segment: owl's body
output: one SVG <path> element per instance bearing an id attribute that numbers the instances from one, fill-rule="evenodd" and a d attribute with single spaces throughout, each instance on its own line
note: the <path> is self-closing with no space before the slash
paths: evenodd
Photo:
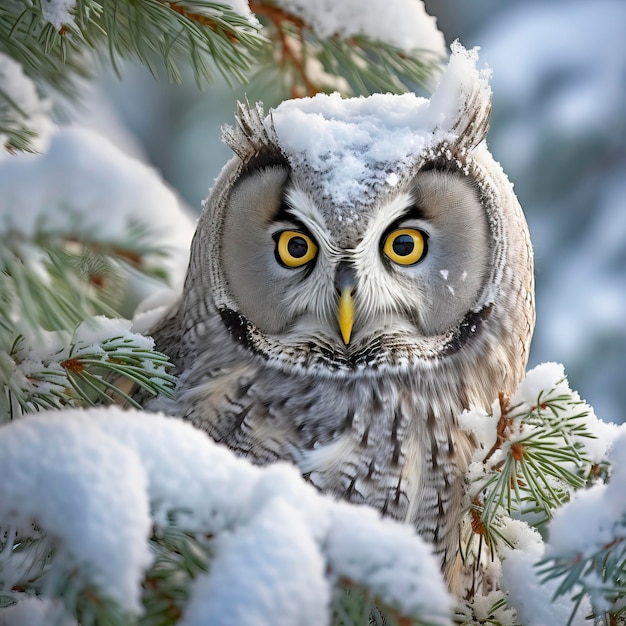
<path id="1" fill-rule="evenodd" d="M 226 136 L 236 155 L 221 172 L 199 222 L 183 297 L 154 331 L 157 347 L 171 355 L 179 376 L 178 397 L 166 410 L 177 413 L 239 453 L 259 463 L 291 460 L 316 487 L 352 502 L 370 504 L 388 515 L 412 524 L 436 548 L 449 581 L 454 577 L 458 548 L 458 526 L 463 505 L 463 475 L 476 443 L 457 427 L 457 416 L 472 406 L 488 408 L 500 392 L 511 394 L 523 376 L 534 321 L 532 259 L 526 225 L 512 188 L 484 145 L 491 95 L 485 78 L 476 71 L 472 55 L 457 47 L 439 91 L 429 101 L 411 96 L 384 96 L 342 101 L 335 95 L 285 103 L 265 119 L 261 109 L 240 108 L 239 129 Z M 386 124 L 392 137 L 385 146 L 375 139 L 375 129 Z M 441 104 L 442 92 L 455 101 Z M 332 131 L 348 136 L 341 144 Z"/>

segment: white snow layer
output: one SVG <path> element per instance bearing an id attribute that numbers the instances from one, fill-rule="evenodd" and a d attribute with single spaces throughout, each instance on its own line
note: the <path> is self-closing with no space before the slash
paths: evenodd
<path id="1" fill-rule="evenodd" d="M 611 477 L 608 484 L 597 484 L 586 490 L 578 490 L 568 503 L 555 512 L 554 517 L 549 526 L 549 539 L 546 549 L 546 556 L 571 556 L 572 559 L 587 558 L 616 541 L 626 539 L 626 529 L 623 524 L 626 519 L 626 449 L 626 425 L 622 424 L 618 429 L 618 434 L 613 443 L 613 448 L 610 455 L 611 467 Z"/>
<path id="2" fill-rule="evenodd" d="M 30 239 L 36 234 L 50 234 L 120 244 L 133 228 L 139 226 L 147 229 L 150 244 L 169 255 L 161 262 L 175 279 L 183 276 L 187 263 L 189 245 L 194 229 L 193 222 L 182 209 L 176 197 L 153 170 L 135 159 L 128 157 L 102 136 L 78 127 L 65 127 L 53 136 L 48 151 L 42 154 L 20 154 L 0 161 L 0 234 L 12 233 Z"/>
<path id="3" fill-rule="evenodd" d="M 562 424 L 569 419 L 570 425 L 585 426 L 591 438 L 571 433 L 569 444 L 575 442 L 583 447 L 590 463 L 598 463 L 609 458 L 613 464 L 613 475 L 610 483 L 576 491 L 571 490 L 571 500 L 556 511 L 548 529 L 550 540 L 546 547 L 538 532 L 521 520 L 508 519 L 500 531 L 515 548 L 505 549 L 502 558 L 501 586 L 508 594 L 508 604 L 517 611 L 519 622 L 525 626 L 545 626 L 549 624 L 568 624 L 575 605 L 573 597 L 578 590 L 555 597 L 561 578 L 543 582 L 536 568 L 537 561 L 552 555 L 569 555 L 574 563 L 579 556 L 588 556 L 618 537 L 626 537 L 626 532 L 621 524 L 626 517 L 626 493 L 623 488 L 626 478 L 626 427 L 603 422 L 596 417 L 592 408 L 580 400 L 579 395 L 570 389 L 562 364 L 544 362 L 529 371 L 510 400 L 508 416 L 516 421 L 545 403 L 552 403 L 551 419 Z M 499 401 L 495 401 L 490 414 L 479 408 L 464 412 L 459 419 L 460 427 L 474 435 L 479 443 L 466 477 L 477 488 L 482 488 L 486 470 L 493 471 L 493 466 L 502 458 L 497 451 L 486 466 L 483 459 L 495 442 L 501 410 Z M 584 626 L 591 609 L 588 597 L 584 598 L 571 622 L 572 626 Z M 510 437 L 526 436 L 539 425 L 510 425 Z"/>
<path id="4" fill-rule="evenodd" d="M 595 415 L 593 408 L 581 400 L 577 392 L 573 391 L 570 387 L 562 364 L 547 362 L 538 365 L 529 371 L 510 400 L 510 418 L 520 418 L 543 403 L 552 402 L 559 398 L 565 398 L 565 401 L 557 402 L 555 410 L 563 422 L 576 416 L 576 422 L 584 425 L 593 437 L 573 437 L 581 445 L 591 463 L 599 463 L 606 458 L 619 431 L 615 424 L 604 422 Z M 485 455 L 496 441 L 498 420 L 501 416 L 499 402 L 497 399 L 491 407 L 491 415 L 479 407 L 464 411 L 459 417 L 459 424 L 461 428 L 473 434 L 478 442 L 471 469 L 475 463 L 480 466 L 479 475 L 483 468 L 482 463 Z M 526 435 L 533 427 L 527 424 L 522 429 Z"/>
<path id="5" fill-rule="evenodd" d="M 294 466 L 279 464 L 261 469 L 234 455 L 185 422 L 160 415 L 111 407 L 87 410 L 53 411 L 23 418 L 0 428 L 0 519 L 26 529 L 33 521 L 56 542 L 55 561 L 77 567 L 83 577 L 130 611 L 140 612 L 140 581 L 151 560 L 148 543 L 152 523 L 166 526 L 168 512 L 177 509 L 180 528 L 214 535 L 215 560 L 209 572 L 196 580 L 182 624 L 234 624 L 319 626 L 327 623 L 332 581 L 344 577 L 366 587 L 376 597 L 406 614 L 419 607 L 422 616 L 437 624 L 447 624 L 452 606 L 435 557 L 410 527 L 382 519 L 373 510 L 335 502 L 304 482 Z M 0 584 L 7 585 L 7 570 L 2 570 Z"/>
<path id="6" fill-rule="evenodd" d="M 11 383 L 20 388 L 39 393 L 53 393 L 64 398 L 67 382 L 66 369 L 60 364 L 67 359 L 85 357 L 92 354 L 95 359 L 108 356 L 111 361 L 116 358 L 116 351 L 127 352 L 131 347 L 143 350 L 154 350 L 154 342 L 152 338 L 131 331 L 132 322 L 125 319 L 113 319 L 102 316 L 95 316 L 84 321 L 76 327 L 70 342 L 64 334 L 42 330 L 36 336 L 26 335 L 19 345 L 15 357 L 19 365 L 12 374 Z M 165 366 L 143 359 L 140 354 L 136 354 L 135 366 L 145 368 L 149 374 L 165 374 Z M 101 346 L 106 342 L 107 351 Z"/>
<path id="7" fill-rule="evenodd" d="M 140 584 L 145 568 L 150 564 L 151 556 L 146 538 L 151 528 L 146 476 L 136 455 L 125 445 L 104 433 L 93 420 L 64 418 L 70 417 L 58 412 L 31 418 L 24 418 L 1 428 L 0 439 L 0 520 L 9 527 L 14 526 L 25 532 L 34 522 L 54 540 L 57 550 L 56 556 L 68 569 L 77 568 L 84 577 L 127 610 L 136 613 L 140 612 Z M 10 589 L 10 572 L 2 569 L 3 587 Z"/>
<path id="8" fill-rule="evenodd" d="M 331 594 L 330 586 L 325 574 L 326 564 L 302 514 L 283 498 L 276 498 L 269 501 L 247 524 L 225 534 L 220 542 L 209 572 L 196 580 L 191 600 L 180 626 L 205 626 L 208 616 L 212 616 L 210 622 L 213 626 L 239 626 L 243 624 L 271 624 L 275 626 L 316 626 L 328 623 Z"/>
<path id="9" fill-rule="evenodd" d="M 0 611 L 0 626 L 79 626 L 74 619 L 67 615 L 61 603 L 57 601 L 52 601 L 35 597 L 28 597 L 15 604 Z"/>
<path id="10" fill-rule="evenodd" d="M 6 54 L 0 52 L 0 94 L 9 94 L 11 98 L 11 103 L 4 98 L 0 99 L 0 116 L 4 125 L 13 122 L 14 129 L 26 128 L 37 133 L 39 137 L 33 139 L 33 143 L 36 148 L 42 147 L 53 127 L 48 117 L 50 102 L 40 99 L 33 81 L 25 75 L 22 65 Z M 4 146 L 7 141 L 7 137 L 0 133 L 0 146 Z M 3 153 L 0 149 L 0 158 Z"/>
<path id="11" fill-rule="evenodd" d="M 75 8 L 76 0 L 41 0 L 41 8 L 44 19 L 55 27 L 59 31 L 65 26 L 69 26 L 74 25 L 74 18 L 72 14 Z"/>
<path id="12" fill-rule="evenodd" d="M 340 2 L 333 0 L 278 0 L 276 4 L 304 20 L 320 38 L 324 38 L 336 35 L 345 39 L 356 36 L 364 36 L 373 41 L 389 44 L 407 51 L 419 50 L 433 52 L 442 58 L 445 53 L 445 44 L 443 34 L 438 30 L 435 18 L 427 14 L 423 2 L 419 0 L 368 0 L 367 4 L 359 0 L 344 0 Z"/>
<path id="13" fill-rule="evenodd" d="M 368 97 L 342 99 L 338 93 L 317 95 L 313 97 L 285 101 L 270 113 L 266 123 L 273 125 L 282 147 L 291 161 L 296 163 L 305 162 L 308 167 L 316 172 L 323 194 L 332 201 L 339 211 L 350 212 L 349 206 L 362 203 L 378 194 L 381 188 L 396 186 L 399 177 L 429 148 L 437 145 L 446 139 L 453 139 L 452 130 L 458 120 L 469 93 L 476 92 L 483 98 L 489 98 L 491 93 L 488 82 L 489 72 L 476 69 L 478 55 L 475 50 L 468 51 L 456 42 L 452 47 L 452 55 L 435 92 L 429 100 L 410 93 L 400 95 L 386 94 L 374 94 Z M 357 214 L 350 213 L 344 217 L 353 220 Z"/>
<path id="14" fill-rule="evenodd" d="M 518 623 L 528 626 L 568 625 L 573 626 L 588 626 L 589 622 L 586 618 L 590 611 L 590 604 L 585 597 L 571 622 L 569 620 L 575 605 L 571 593 L 555 598 L 554 595 L 561 580 L 542 581 L 538 573 L 535 564 L 544 557 L 544 545 L 538 533 L 533 531 L 534 541 L 527 541 L 523 549 L 507 550 L 502 565 L 502 587 L 508 591 L 510 605 L 514 607 L 518 614 Z M 529 527 L 527 535 L 532 532 Z"/>

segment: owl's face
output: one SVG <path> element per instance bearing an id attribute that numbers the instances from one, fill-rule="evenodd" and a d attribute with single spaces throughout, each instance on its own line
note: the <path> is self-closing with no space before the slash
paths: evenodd
<path id="1" fill-rule="evenodd" d="M 244 172 L 230 194 L 226 204 L 221 245 L 221 259 L 228 290 L 240 313 L 261 332 L 278 338 L 283 345 L 303 345 L 321 339 L 338 351 L 360 350 L 377 342 L 382 335 L 401 335 L 407 341 L 448 333 L 473 309 L 486 278 L 491 257 L 489 225 L 475 184 L 469 177 L 459 172 L 431 169 L 419 171 L 391 191 L 367 205 L 356 207 L 351 220 L 338 221 L 333 203 L 319 196 L 306 180 L 283 163 L 260 167 Z"/>
<path id="2" fill-rule="evenodd" d="M 227 354 L 221 347 L 228 343 L 261 356 L 265 361 L 290 370 L 300 366 L 328 371 L 374 371 L 378 365 L 397 368 L 424 367 L 465 359 L 468 368 L 489 349 L 498 353 L 496 368 L 527 348 L 534 320 L 532 293 L 532 256 L 525 220 L 509 182 L 484 143 L 492 100 L 487 76 L 475 69 L 476 54 L 456 46 L 436 92 L 429 100 L 412 95 L 375 94 L 367 98 L 342 99 L 337 93 L 285 102 L 266 115 L 261 106 L 239 105 L 237 128 L 225 128 L 224 138 L 236 154 L 217 179 L 198 224 L 182 308 L 188 311 L 184 337 L 194 349 Z"/>

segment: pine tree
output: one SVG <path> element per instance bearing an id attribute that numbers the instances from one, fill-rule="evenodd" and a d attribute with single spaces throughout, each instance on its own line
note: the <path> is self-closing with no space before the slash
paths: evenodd
<path id="1" fill-rule="evenodd" d="M 51 116 L 59 103 L 80 98 L 81 84 L 96 72 L 97 62 L 109 63 L 123 77 L 125 59 L 138 59 L 155 75 L 181 82 L 183 66 L 190 66 L 199 88 L 209 88 L 216 71 L 232 82 L 251 81 L 251 93 L 282 99 L 338 89 L 348 95 L 429 87 L 438 72 L 444 49 L 407 50 L 393 37 L 377 39 L 365 27 L 329 32 L 315 17 L 316 3 L 261 0 L 225 4 L 195 0 L 7 0 L 0 8 L 0 185 L 11 204 L 0 208 L 0 467 L 0 619 L 12 625 L 46 612 L 41 622 L 154 626 L 197 623 L 210 612 L 212 624 L 232 623 L 209 611 L 238 609 L 228 595 L 215 600 L 216 580 L 237 585 L 228 569 L 243 555 L 263 571 L 264 545 L 249 545 L 253 535 L 311 553 L 308 563 L 325 563 L 329 571 L 310 574 L 285 557 L 277 581 L 306 574 L 282 613 L 270 615 L 264 623 L 287 625 L 292 604 L 318 600 L 308 616 L 311 624 L 331 606 L 335 626 L 375 624 L 539 624 L 539 610 L 579 623 L 586 610 L 601 624 L 624 624 L 626 504 L 619 491 L 626 441 L 619 428 L 602 424 L 567 384 L 563 369 L 550 364 L 532 371 L 512 399 L 495 393 L 492 414 L 473 411 L 459 418 L 481 443 L 466 477 L 466 512 L 460 549 L 465 563 L 475 574 L 468 597 L 456 600 L 455 610 L 425 546 L 405 528 L 320 497 L 283 469 L 259 470 L 210 447 L 209 440 L 157 416 L 148 424 L 140 413 L 86 408 L 106 404 L 135 404 L 128 390 L 137 385 L 149 394 L 171 394 L 175 384 L 165 356 L 155 351 L 152 341 L 130 326 L 140 296 L 164 297 L 158 286 L 180 282 L 192 225 L 169 190 L 153 172 L 86 131 L 54 130 Z M 250 486 L 239 502 L 223 501 L 208 517 L 202 503 L 177 497 L 158 471 L 151 427 L 180 436 L 171 458 L 159 457 L 173 474 L 187 463 L 211 474 L 196 458 L 191 462 L 182 441 L 230 470 L 201 484 L 219 496 L 221 482 Z M 114 475 L 117 470 L 141 477 L 135 486 L 121 474 L 116 485 L 143 526 L 125 522 L 113 499 L 108 513 L 105 498 L 75 520 L 57 510 L 56 501 L 88 494 L 95 483 Z M 102 509 L 123 541 L 110 543 L 118 553 L 89 563 L 71 546 L 75 536 L 102 529 L 93 518 Z M 257 487 L 276 498 L 275 509 L 302 530 L 296 537 L 253 498 Z M 584 542 L 560 530 L 582 516 L 587 524 Z M 537 608 L 529 610 L 523 599 L 544 587 Z M 263 606 L 263 589 L 250 589 L 244 599 Z M 82 476 L 81 454 L 88 450 L 93 475 Z M 284 491 L 302 507 L 296 514 L 281 498 Z M 135 577 L 125 588 L 114 581 L 132 572 Z M 50 409 L 44 420 L 18 417 Z M 28 185 L 35 177 L 42 192 L 36 199 Z M 311 528 L 307 511 L 318 515 L 320 528 Z M 349 535 L 352 529 L 363 530 L 362 544 Z M 13 158 L 25 151 L 37 153 L 25 160 Z"/>

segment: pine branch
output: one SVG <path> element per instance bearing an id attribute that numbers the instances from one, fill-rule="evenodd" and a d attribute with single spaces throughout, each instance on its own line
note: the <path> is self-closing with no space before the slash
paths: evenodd
<path id="1" fill-rule="evenodd" d="M 267 42 L 257 31 L 258 27 L 247 17 L 240 15 L 227 5 L 216 2 L 193 0 L 170 2 L 163 0 L 142 0 L 135 2 L 117 0 L 113 3 L 103 3 L 101 26 L 108 39 L 109 56 L 115 67 L 117 56 L 122 58 L 135 57 L 149 68 L 154 75 L 159 75 L 158 65 L 163 62 L 169 79 L 175 82 L 181 82 L 180 61 L 191 64 L 197 84 L 201 86 L 213 80 L 213 66 L 230 82 L 234 80 L 243 82 L 261 49 Z"/>
<path id="2" fill-rule="evenodd" d="M 83 37 L 81 26 L 88 33 L 95 29 L 99 3 L 88 0 L 80 3 L 76 18 L 77 26 L 68 25 L 63 33 L 56 31 L 54 26 L 45 20 L 39 2 L 32 3 L 20 0 L 6 0 L 0 4 L 0 50 L 17 61 L 31 78 L 44 81 L 63 93 L 76 95 L 75 77 L 86 77 L 89 73 L 89 61 L 83 51 L 91 44 Z"/>
<path id="3" fill-rule="evenodd" d="M 270 0 L 255 0 L 249 5 L 265 25 L 263 29 L 253 14 L 241 15 L 227 5 L 201 0 L 77 0 L 73 10 L 52 24 L 44 9 L 46 0 L 7 0 L 0 8 L 0 53 L 14 60 L 44 92 L 55 91 L 77 100 L 79 94 L 77 79 L 90 76 L 95 55 L 106 55 L 108 64 L 121 75 L 121 60 L 137 59 L 157 77 L 165 71 L 170 81 L 182 82 L 181 65 L 190 65 L 199 88 L 211 82 L 218 71 L 229 82 L 247 82 L 254 68 L 252 91 L 274 104 L 284 98 L 311 95 L 321 91 L 340 91 L 346 95 L 365 94 L 377 91 L 399 93 L 418 88 L 427 89 L 440 68 L 441 59 L 431 50 L 405 50 L 387 41 L 377 41 L 362 35 L 321 37 L 301 18 Z M 4 98 L 0 83 L 0 138 L 9 150 L 33 150 L 33 140 L 41 131 L 6 93 Z"/>
<path id="4" fill-rule="evenodd" d="M 47 129 L 49 103 L 38 96 L 36 88 L 32 80 L 25 76 L 21 65 L 5 54 L 0 51 L 0 144 L 11 153 L 17 151 L 35 151 L 35 138 L 41 133 L 45 133 Z"/>
<path id="5" fill-rule="evenodd" d="M 96 588 L 85 582 L 76 568 L 55 557 L 54 542 L 35 527 L 30 534 L 8 527 L 0 528 L 0 570 L 5 588 L 0 593 L 0 606 L 8 607 L 30 597 L 38 597 L 44 589 L 47 597 L 61 600 L 64 617 L 75 616 L 80 624 L 91 624 L 95 626 L 130 626 L 136 621 L 114 602 L 106 597 Z"/>
<path id="6" fill-rule="evenodd" d="M 465 412 L 459 419 L 460 427 L 476 436 L 478 444 L 466 476 L 467 512 L 462 522 L 460 547 L 468 584 L 467 594 L 455 620 L 461 625 L 500 624 L 507 626 L 519 623 L 513 609 L 520 610 L 522 618 L 529 613 L 519 599 L 520 589 L 508 599 L 506 588 L 496 589 L 502 602 L 493 604 L 501 614 L 491 611 L 486 599 L 492 594 L 494 579 L 500 578 L 502 563 L 509 568 L 507 577 L 522 589 L 530 591 L 540 584 L 532 570 L 533 563 L 549 550 L 533 526 L 543 526 L 550 520 L 549 535 L 555 523 L 560 523 L 555 535 L 563 537 L 562 545 L 569 545 L 567 529 L 585 513 L 586 496 L 607 488 L 602 482 L 612 471 L 605 458 L 618 432 L 615 426 L 602 425 L 592 411 L 568 385 L 562 366 L 547 362 L 530 371 L 511 399 L 501 394 L 493 404 L 490 413 L 477 409 Z M 620 565 L 612 566 L 625 557 L 621 553 L 603 563 L 597 553 L 614 547 L 611 543 L 589 554 L 562 550 L 544 561 L 543 583 L 548 584 L 538 602 L 548 604 L 552 593 L 556 597 L 562 595 L 573 602 L 570 621 L 588 606 L 588 597 L 594 598 L 594 590 L 612 601 L 612 609 L 626 597 Z M 588 528 L 593 542 L 594 521 L 589 520 L 581 525 Z M 599 512 L 598 529 L 610 526 Z M 590 576 L 587 587 L 582 581 L 588 572 Z M 589 545 L 582 536 L 578 545 Z M 568 518 L 562 515 L 574 506 Z M 558 577 L 564 577 L 557 590 Z M 563 604 L 556 611 L 563 615 Z M 589 563 L 596 563 L 594 571 Z"/>
<path id="7" fill-rule="evenodd" d="M 587 596 L 590 600 L 596 623 L 614 625 L 622 623 L 626 617 L 626 507 L 623 495 L 623 488 L 625 472 L 623 463 L 626 451 L 626 437 L 622 435 L 612 440 L 611 465 L 607 470 L 608 483 L 596 482 L 564 507 L 549 527 L 550 534 L 545 557 L 537 566 L 542 581 L 556 583 L 554 597 L 569 596 L 579 603 Z M 567 534 L 573 523 L 577 523 L 578 533 Z M 574 608 L 570 622 L 574 617 Z"/>
<path id="8" fill-rule="evenodd" d="M 539 574 L 544 582 L 562 579 L 555 593 L 555 598 L 564 595 L 571 594 L 575 600 L 579 601 L 585 596 L 589 596 L 596 611 L 596 618 L 606 620 L 606 624 L 621 623 L 611 620 L 626 616 L 626 537 L 619 537 L 592 554 L 585 557 L 579 553 L 557 556 L 545 559 L 538 563 Z M 572 620 L 577 610 L 576 604 L 572 611 Z M 626 516 L 622 521 L 622 526 L 626 526 Z"/>
<path id="9" fill-rule="evenodd" d="M 511 403 L 501 394 L 491 415 L 485 417 L 497 422 L 495 442 L 481 460 L 482 468 L 473 470 L 478 474 L 471 480 L 468 493 L 471 504 L 469 510 L 472 532 L 484 538 L 486 546 L 492 551 L 509 543 L 502 531 L 503 521 L 514 511 L 533 515 L 535 525 L 545 524 L 551 517 L 553 510 L 568 500 L 572 491 L 584 487 L 594 466 L 584 450 L 583 439 L 594 437 L 587 422 L 588 408 L 569 388 L 564 392 L 565 379 L 560 379 L 546 390 L 541 390 L 531 403 L 518 396 Z M 471 543 L 471 533 L 466 539 Z"/>
<path id="10" fill-rule="evenodd" d="M 293 97 L 312 96 L 319 92 L 340 91 L 346 95 L 369 94 L 377 91 L 399 93 L 418 88 L 428 89 L 433 78 L 439 72 L 441 60 L 432 51 L 424 50 L 405 51 L 388 43 L 375 42 L 363 36 L 354 36 L 347 39 L 336 36 L 321 39 L 301 18 L 271 2 L 263 0 L 251 0 L 250 7 L 263 23 L 270 39 L 274 42 L 274 50 L 266 50 L 267 54 L 260 59 L 258 71 L 252 80 L 253 86 L 262 94 L 270 85 L 273 91 L 271 101 Z M 278 87 L 280 98 L 275 94 Z"/>
<path id="11" fill-rule="evenodd" d="M 12 419 L 22 414 L 41 410 L 94 405 L 115 402 L 140 407 L 132 396 L 132 389 L 138 387 L 153 396 L 160 394 L 171 398 L 176 379 L 165 370 L 170 366 L 167 356 L 153 350 L 153 341 L 127 332 L 122 335 L 117 334 L 125 322 L 118 320 L 110 330 L 111 320 L 105 326 L 104 333 L 93 328 L 98 325 L 96 320 L 86 322 L 77 329 L 77 335 L 65 345 L 59 346 L 63 341 L 63 334 L 55 333 L 52 337 L 54 348 L 47 354 L 26 343 L 24 336 L 19 336 L 14 342 L 10 351 L 0 362 L 0 381 L 5 389 L 0 398 L 0 418 Z M 80 335 L 85 332 L 89 334 L 95 332 L 96 336 L 89 340 L 80 339 Z M 110 337 L 106 336 L 107 331 L 114 334 Z"/>
<path id="12" fill-rule="evenodd" d="M 0 7 L 0 49 L 20 62 L 30 76 L 40 78 L 65 94 L 76 95 L 74 77 L 88 75 L 90 71 L 89 51 L 105 48 L 114 67 L 119 67 L 118 60 L 124 58 L 136 58 L 158 75 L 159 65 L 163 64 L 170 79 L 180 82 L 179 63 L 191 63 L 197 83 L 202 86 L 213 78 L 212 66 L 229 79 L 244 80 L 246 75 L 261 47 L 267 43 L 257 32 L 258 27 L 248 17 L 240 15 L 230 7 L 221 3 L 192 0 L 169 2 L 162 0 L 115 0 L 108 2 L 93 0 L 78 0 L 70 20 L 58 27 L 47 22 L 39 2 L 29 3 L 18 0 L 9 0 Z"/>
<path id="13" fill-rule="evenodd" d="M 190 588 L 195 578 L 210 569 L 214 554 L 213 543 L 214 537 L 186 531 L 178 525 L 176 512 L 172 511 L 168 516 L 168 523 L 164 528 L 154 527 L 150 543 L 154 558 L 144 577 L 142 600 L 144 611 L 140 617 L 128 615 L 98 589 L 89 584 L 76 568 L 67 568 L 55 558 L 54 544 L 47 536 L 36 530 L 28 536 L 8 527 L 0 537 L 0 572 L 4 573 L 10 568 L 14 569 L 11 592 L 0 594 L 0 605 L 8 606 L 22 600 L 25 594 L 40 594 L 43 588 L 47 597 L 62 599 L 66 615 L 76 617 L 80 624 L 116 626 L 173 626 L 178 623 L 190 598 Z M 354 586 L 350 581 L 342 580 L 338 585 L 333 606 L 333 626 L 438 626 L 441 622 L 434 623 L 414 617 L 404 617 L 378 601 L 366 589 Z M 15 568 L 16 559 L 21 564 Z"/>
<path id="14" fill-rule="evenodd" d="M 121 303 L 129 270 L 161 279 L 165 277 L 165 272 L 151 261 L 164 256 L 163 251 L 149 243 L 149 229 L 132 223 L 125 231 L 123 238 L 116 243 L 98 240 L 77 228 L 75 233 L 63 235 L 38 232 L 31 240 L 10 229 L 0 236 L 0 288 L 3 305 L 0 309 L 0 325 L 6 328 L 16 328 L 17 332 L 38 333 L 41 329 L 71 331 L 78 323 L 94 315 L 121 316 L 117 306 Z"/>
<path id="15" fill-rule="evenodd" d="M 110 407 L 80 411 L 56 411 L 4 425 L 0 446 L 0 517 L 7 532 L 0 548 L 0 587 L 10 600 L 21 602 L 36 594 L 53 603 L 63 601 L 69 615 L 78 618 L 81 624 L 108 624 L 112 626 L 168 626 L 184 620 L 210 623 L 216 612 L 232 611 L 242 623 L 253 613 L 259 624 L 324 623 L 329 617 L 329 602 L 344 585 L 350 585 L 350 600 L 363 601 L 357 626 L 368 626 L 370 614 L 388 617 L 390 626 L 448 626 L 452 602 L 429 547 L 404 525 L 380 518 L 374 510 L 337 501 L 316 491 L 286 464 L 261 469 L 212 441 L 185 421 L 129 409 Z M 354 602 L 344 613 L 356 610 Z"/>
<path id="16" fill-rule="evenodd" d="M 175 513 L 171 512 L 169 521 L 169 525 L 162 529 L 155 528 L 151 543 L 154 559 L 152 566 L 146 573 L 144 584 L 143 601 L 145 612 L 138 620 L 137 626 L 172 626 L 177 623 L 189 598 L 189 585 L 199 573 L 207 571 L 212 555 L 210 539 L 186 532 L 177 526 Z"/>
<path id="17" fill-rule="evenodd" d="M 522 626 L 517 618 L 515 611 L 508 606 L 506 595 L 503 591 L 498 589 L 490 592 L 485 597 L 479 594 L 467 602 L 461 602 L 457 608 L 455 615 L 454 622 L 460 626 Z"/>

